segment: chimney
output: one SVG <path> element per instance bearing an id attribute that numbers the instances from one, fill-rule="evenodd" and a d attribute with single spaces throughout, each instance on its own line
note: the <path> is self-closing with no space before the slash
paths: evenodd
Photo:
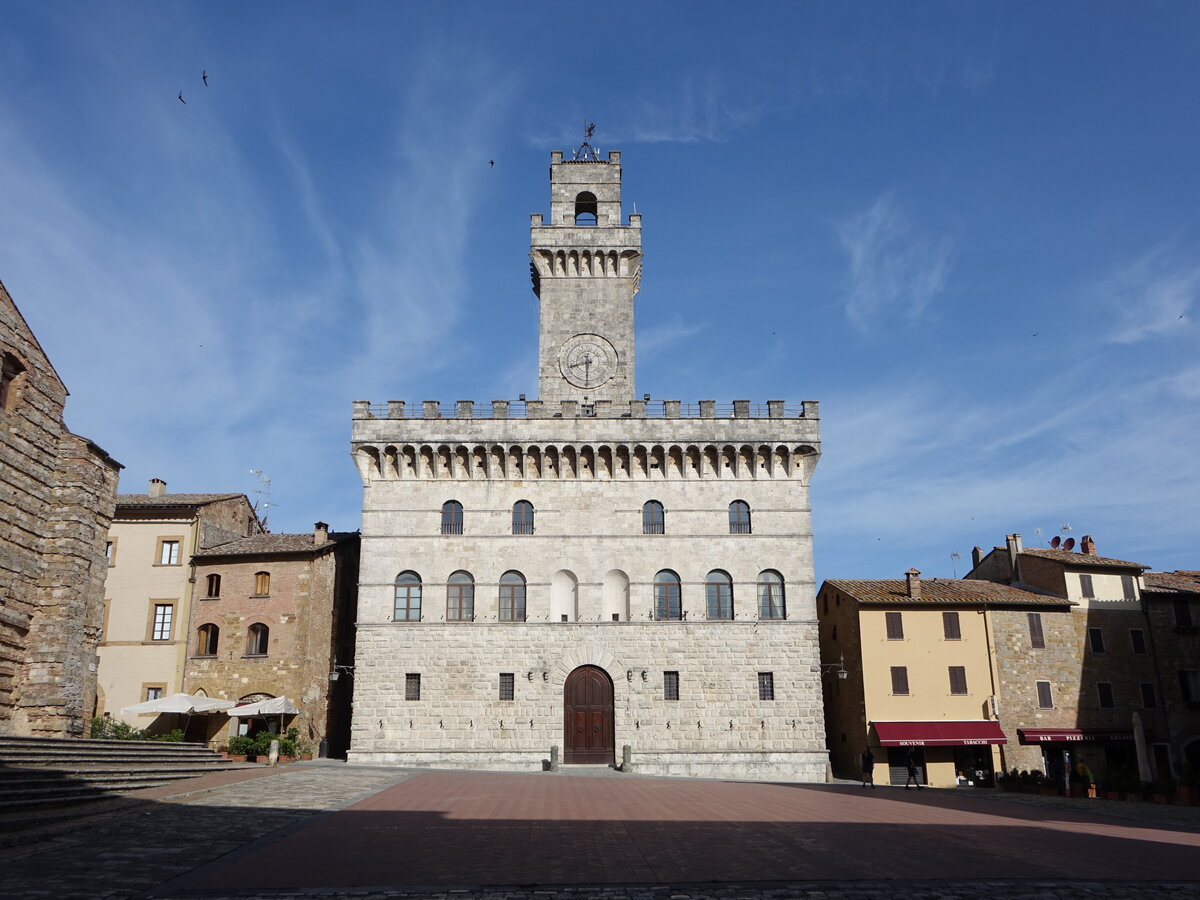
<path id="1" fill-rule="evenodd" d="M 1010 561 L 1010 568 L 1013 578 L 1016 578 L 1017 566 L 1017 558 L 1023 549 L 1020 533 L 1015 533 L 1010 535 L 1006 535 L 1006 544 Z"/>
<path id="2" fill-rule="evenodd" d="M 920 571 L 913 568 L 905 572 L 907 585 L 906 586 L 907 596 L 914 599 L 921 599 L 921 588 Z"/>
<path id="3" fill-rule="evenodd" d="M 1081 539 L 1080 550 L 1082 554 L 1095 557 L 1097 555 L 1095 541 L 1090 535 L 1086 535 Z"/>
<path id="4" fill-rule="evenodd" d="M 168 484 L 163 480 L 156 477 L 149 480 L 148 496 L 154 498 L 160 497 L 164 495 Z"/>
<path id="5" fill-rule="evenodd" d="M 982 548 L 978 546 L 975 546 L 972 551 L 972 558 L 973 568 L 978 567 L 982 561 L 984 556 L 984 552 Z"/>
<path id="6" fill-rule="evenodd" d="M 328 541 L 328 524 L 323 522 L 317 521 L 314 526 L 314 545 L 318 546 Z"/>

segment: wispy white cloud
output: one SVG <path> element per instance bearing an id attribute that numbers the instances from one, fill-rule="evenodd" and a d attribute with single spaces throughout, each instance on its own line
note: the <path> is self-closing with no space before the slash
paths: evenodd
<path id="1" fill-rule="evenodd" d="M 699 321 L 685 322 L 681 314 L 676 313 L 668 319 L 643 329 L 638 330 L 636 340 L 638 353 L 647 356 L 661 353 L 667 348 L 680 344 L 701 333 L 706 329 L 707 324 Z"/>
<path id="2" fill-rule="evenodd" d="M 919 230 L 900 206 L 894 194 L 889 192 L 880 196 L 864 211 L 845 217 L 835 225 L 836 235 L 849 261 L 848 286 L 842 301 L 847 316 L 855 327 L 865 332 L 899 318 L 910 323 L 919 319 L 931 301 L 945 289 L 952 263 L 952 241 L 946 237 L 932 237 Z"/>
<path id="3" fill-rule="evenodd" d="M 1117 343 L 1131 343 L 1154 337 L 1190 333 L 1188 313 L 1200 295 L 1200 265 L 1195 262 L 1194 254 L 1190 259 L 1182 258 L 1175 241 L 1148 251 L 1132 263 L 1117 271 L 1102 283 L 1100 289 L 1115 313 L 1116 323 L 1108 339 Z"/>

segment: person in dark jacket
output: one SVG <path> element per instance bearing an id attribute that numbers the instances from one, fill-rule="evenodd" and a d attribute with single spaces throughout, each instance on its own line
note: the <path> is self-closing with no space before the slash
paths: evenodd
<path id="1" fill-rule="evenodd" d="M 874 789 L 875 785 L 873 778 L 874 756 L 868 746 L 861 755 L 862 787 L 865 788 L 869 782 Z"/>
<path id="2" fill-rule="evenodd" d="M 911 747 L 906 750 L 904 762 L 907 774 L 905 785 L 905 789 L 910 789 L 910 782 L 916 785 L 918 791 L 923 787 L 918 780 L 917 765 L 914 753 Z"/>

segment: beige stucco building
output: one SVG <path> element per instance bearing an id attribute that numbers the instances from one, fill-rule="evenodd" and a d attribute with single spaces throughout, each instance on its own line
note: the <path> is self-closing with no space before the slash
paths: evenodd
<path id="1" fill-rule="evenodd" d="M 1027 683 L 1009 673 L 1010 661 L 1024 657 L 1032 621 L 1049 642 L 1051 656 L 1059 653 L 1061 632 L 1070 625 L 1071 602 L 1000 584 L 966 580 L 924 579 L 912 569 L 903 580 L 826 580 L 818 596 L 828 739 L 834 771 L 842 777 L 856 777 L 864 749 L 870 748 L 876 760 L 878 783 L 905 783 L 905 756 L 912 751 L 923 783 L 944 787 L 966 784 L 993 785 L 993 774 L 1021 763 L 1011 753 L 1019 743 L 1018 726 L 1037 724 L 1017 710 L 1019 696 L 1036 690 L 1035 675 Z M 1037 671 L 1061 688 L 1063 674 L 1050 667 Z"/>
<path id="2" fill-rule="evenodd" d="M 96 715 L 110 714 L 140 728 L 153 724 L 155 716 L 121 716 L 120 708 L 181 691 L 188 643 L 187 627 L 196 590 L 192 555 L 198 550 L 262 531 L 254 510 L 244 494 L 211 494 L 167 493 L 164 481 L 152 478 L 146 494 L 117 494 L 116 510 L 107 538 L 108 573 L 105 590 L 102 640 L 99 646 L 99 685 Z"/>
<path id="3" fill-rule="evenodd" d="M 65 737 L 83 735 L 95 702 L 98 640 L 101 628 L 105 568 L 104 543 L 121 466 L 93 442 L 67 430 L 62 417 L 68 391 L 4 286 L 0 283 L 0 734 Z"/>
<path id="4" fill-rule="evenodd" d="M 641 216 L 621 213 L 621 153 L 601 158 L 584 145 L 572 161 L 552 152 L 550 216 L 531 216 L 531 276 L 540 303 L 539 400 L 355 404 L 351 451 L 365 487 L 351 762 L 537 770 L 557 746 L 564 764 L 619 764 L 626 746 L 638 772 L 823 781 L 827 768 L 818 671 L 809 487 L 820 449 L 817 404 L 649 401 L 635 392 L 633 308 L 642 269 Z"/>

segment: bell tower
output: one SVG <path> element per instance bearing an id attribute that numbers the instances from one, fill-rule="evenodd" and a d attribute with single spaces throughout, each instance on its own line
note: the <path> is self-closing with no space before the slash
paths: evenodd
<path id="1" fill-rule="evenodd" d="M 550 153 L 551 210 L 548 224 L 540 213 L 531 215 L 531 273 L 533 288 L 540 301 L 539 368 L 539 399 L 546 401 L 576 400 L 582 402 L 604 400 L 627 405 L 634 397 L 634 333 L 633 300 L 639 288 L 642 257 L 640 215 L 629 215 L 627 223 L 622 223 L 620 151 L 609 151 L 606 161 L 585 142 L 568 161 L 560 150 Z"/>

